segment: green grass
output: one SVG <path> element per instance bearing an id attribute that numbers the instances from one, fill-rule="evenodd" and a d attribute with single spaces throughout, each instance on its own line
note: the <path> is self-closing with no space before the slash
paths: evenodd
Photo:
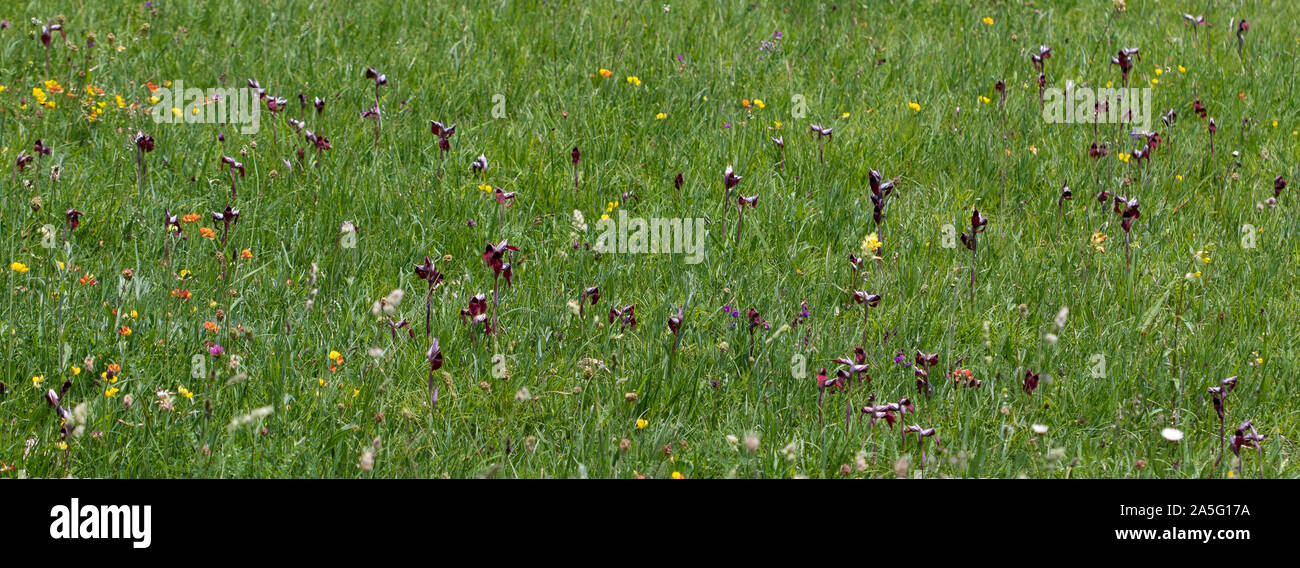
<path id="1" fill-rule="evenodd" d="M 0 308 L 0 461 L 13 466 L 0 476 L 155 477 L 670 477 L 834 477 L 861 454 L 866 478 L 920 474 L 919 446 L 893 428 L 844 421 L 845 406 L 912 398 L 917 408 L 902 423 L 936 428 L 943 447 L 927 439 L 925 476 L 1060 477 L 1225 477 L 1236 468 L 1231 451 L 1216 470 L 1219 423 L 1206 389 L 1235 374 L 1240 382 L 1227 401 L 1228 429 L 1249 418 L 1267 436 L 1262 456 L 1243 450 L 1245 476 L 1296 477 L 1297 220 L 1293 188 L 1262 211 L 1276 174 L 1300 181 L 1294 19 L 1293 3 L 1231 2 L 1211 7 L 1195 46 L 1178 4 L 1132 0 L 1122 14 L 1103 2 L 981 6 L 919 1 L 876 6 L 760 2 L 586 3 L 155 3 L 31 2 L 0 11 L 13 27 L 0 30 L 0 157 L 5 175 L 39 137 L 54 151 L 6 185 L 0 233 L 7 258 L 31 269 L 7 272 Z M 1153 127 L 1165 138 L 1148 164 L 1116 159 L 1135 145 L 1120 126 L 1101 125 L 1112 155 L 1090 159 L 1091 125 L 1049 124 L 1040 117 L 1030 51 L 1049 44 L 1048 85 L 1120 83 L 1110 58 L 1121 46 L 1142 48 L 1131 82 L 1156 86 Z M 706 261 L 691 265 L 679 255 L 604 254 L 573 248 L 571 211 L 581 209 L 591 228 L 614 200 L 633 217 L 709 217 Z M 250 138 L 231 125 L 153 123 L 145 83 L 182 80 L 190 87 L 242 86 L 250 76 L 291 104 Z M 846 304 L 847 258 L 875 228 L 867 180 L 871 168 L 902 179 L 884 220 L 882 260 L 857 287 L 884 297 L 863 328 L 861 306 Z M 517 244 L 514 287 L 501 289 L 500 334 L 472 340 L 458 316 L 470 295 L 492 291 L 492 273 L 479 258 L 486 241 Z M 425 389 L 424 285 L 411 270 L 428 254 L 447 278 L 432 296 L 432 327 L 445 357 L 434 410 Z M 820 422 L 814 373 L 863 345 L 874 382 L 847 395 L 828 393 Z M 218 243 L 198 234 L 231 199 L 222 154 L 245 163 L 223 277 Z M 744 177 L 737 190 L 760 197 L 738 240 L 721 226 L 722 171 L 730 164 Z M 980 240 L 972 301 L 969 250 L 943 247 L 945 224 L 962 228 L 975 204 L 991 220 Z M 1117 217 L 1091 197 L 1103 189 L 1141 199 L 1129 270 Z M 298 118 L 334 143 L 317 167 L 297 165 L 288 177 L 281 161 L 306 144 L 284 119 Z M 43 396 L 71 377 L 65 408 L 82 407 L 83 431 L 61 451 L 58 419 Z M 416 336 L 393 339 L 370 305 L 396 288 L 407 292 L 393 319 L 409 318 Z M 162 265 L 162 211 L 202 215 Z M 74 53 L 55 33 L 49 68 L 29 20 L 63 14 Z M 938 351 L 928 398 L 893 356 Z M 467 166 L 482 152 L 491 162 L 483 181 L 519 194 L 499 226 L 496 203 Z M 358 113 L 374 102 L 368 66 L 387 74 L 380 141 Z M 86 213 L 65 247 L 43 248 L 41 226 L 52 225 L 58 242 L 69 207 Z M 138 186 L 132 134 L 139 128 L 157 139 L 143 184 Z M 756 331 L 752 357 L 747 323 L 721 312 L 724 305 L 759 310 L 772 329 Z M 603 323 L 609 307 L 635 304 L 639 326 L 626 332 Z M 431 118 L 459 125 L 445 161 L 428 129 Z M 31 92 L 51 78 L 78 98 L 50 95 L 56 108 L 39 110 Z M 594 284 L 602 297 L 581 322 L 565 304 Z M 1198 97 L 1220 125 L 1211 157 L 1205 121 L 1191 112 Z M 983 387 L 955 389 L 943 373 L 967 367 Z M 103 90 L 104 114 L 87 121 L 87 83 Z M 834 126 L 822 165 L 808 126 Z M 687 303 L 676 354 L 665 320 Z M 1019 388 L 1026 367 L 1041 372 L 1045 382 L 1030 396 Z M 1063 305 L 1070 313 L 1055 345 L 1043 341 Z M 1252 22 L 1241 57 L 1231 27 L 1241 17 Z M 324 114 L 298 107 L 299 92 L 328 100 Z M 154 390 L 193 392 L 163 411 Z M 340 223 L 360 227 L 355 249 L 341 247 Z M 777 333 L 806 303 L 812 316 L 796 330 Z M 580 190 L 574 191 L 569 151 L 581 147 Z M 232 420 L 268 405 L 273 414 L 233 428 Z M 1056 201 L 1063 182 L 1075 192 L 1058 221 Z M 123 370 L 112 386 L 99 375 L 111 362 Z M 1244 224 L 1255 227 L 1256 248 L 1240 245 Z M 807 376 L 791 376 L 794 356 L 807 357 Z M 372 472 L 357 466 L 378 439 Z M 1005 117 L 992 86 L 1007 81 Z M 1177 445 L 1160 437 L 1166 426 L 1185 432 Z M 1095 231 L 1109 235 L 1102 253 L 1088 244 Z M 1105 377 L 1091 375 L 1095 355 L 1106 357 Z M 493 372 L 495 353 L 504 354 L 508 378 Z M 207 341 L 220 342 L 227 356 L 208 358 Z M 1157 119 L 1169 107 L 1179 114 L 1171 129 Z M 786 166 L 769 138 L 786 140 Z M 779 30 L 779 52 L 759 48 Z M 195 356 L 209 376 L 193 378 Z M 331 349 L 345 360 L 331 372 Z"/>

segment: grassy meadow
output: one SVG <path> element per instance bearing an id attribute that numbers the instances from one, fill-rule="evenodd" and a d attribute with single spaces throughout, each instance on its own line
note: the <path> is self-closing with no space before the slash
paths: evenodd
<path id="1" fill-rule="evenodd" d="M 0 239 L 6 269 L 0 319 L 0 477 L 522 477 L 527 478 L 1296 477 L 1300 358 L 1295 182 L 1275 195 L 1275 178 L 1299 179 L 1300 110 L 1295 103 L 1300 7 L 1291 2 L 994 2 L 796 3 L 772 2 L 97 2 L 54 0 L 6 3 L 0 10 Z M 1134 47 L 1128 85 L 1151 89 L 1155 145 L 1132 124 L 1047 122 L 1039 111 L 1039 49 L 1045 88 L 1121 86 L 1124 73 L 1111 59 Z M 701 263 L 677 254 L 597 252 L 602 217 L 708 220 Z M 253 78 L 265 93 L 255 135 L 237 124 L 157 122 L 165 88 L 245 88 Z M 876 223 L 871 171 L 894 183 Z M 1210 389 L 1235 376 L 1221 421 Z M 433 287 L 413 268 L 429 257 L 442 280 Z M 484 247 L 508 240 L 502 252 L 496 274 Z M 975 251 L 962 245 L 978 208 Z M 441 137 L 430 121 L 457 128 Z"/>

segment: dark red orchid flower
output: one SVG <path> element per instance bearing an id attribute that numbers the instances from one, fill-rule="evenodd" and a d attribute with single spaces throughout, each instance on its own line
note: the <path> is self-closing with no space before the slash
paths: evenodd
<path id="1" fill-rule="evenodd" d="M 316 134 L 309 130 L 305 130 L 305 139 L 316 149 L 318 153 L 323 150 L 328 150 L 333 148 L 328 138 L 323 135 Z"/>
<path id="2" fill-rule="evenodd" d="M 1263 463 L 1262 442 L 1267 440 L 1267 436 L 1259 433 L 1253 425 L 1253 421 L 1249 420 L 1240 424 L 1237 428 L 1231 443 L 1231 447 L 1235 455 L 1240 459 L 1240 449 L 1244 447 L 1247 448 L 1256 448 L 1259 457 L 1260 469 L 1260 479 L 1264 478 Z M 1239 467 L 1239 475 L 1241 472 L 1241 467 Z"/>
<path id="3" fill-rule="evenodd" d="M 683 319 L 683 311 L 679 308 L 675 315 L 669 317 L 667 321 L 667 325 L 671 333 L 676 337 L 680 337 L 680 331 Z"/>
<path id="4" fill-rule="evenodd" d="M 1141 60 L 1138 48 L 1124 48 L 1119 50 L 1116 56 L 1110 62 L 1120 67 L 1122 75 L 1122 84 L 1127 88 L 1129 74 L 1134 65 L 1134 57 L 1137 61 Z"/>
<path id="5" fill-rule="evenodd" d="M 1026 369 L 1024 378 L 1022 382 L 1022 391 L 1030 395 L 1038 388 L 1040 380 L 1040 374 L 1035 372 L 1031 369 Z"/>
<path id="6" fill-rule="evenodd" d="M 305 127 L 305 123 L 303 121 L 291 118 L 287 122 L 298 132 L 302 132 Z"/>
<path id="7" fill-rule="evenodd" d="M 444 360 L 443 355 L 440 349 L 439 340 L 435 337 L 432 341 L 431 346 L 426 355 L 426 358 L 430 365 L 430 370 L 437 370 L 441 368 Z"/>
<path id="8" fill-rule="evenodd" d="M 732 166 L 728 165 L 725 169 L 724 174 L 724 183 L 725 189 L 729 191 L 738 185 L 742 178 L 743 177 L 736 174 Z"/>
<path id="9" fill-rule="evenodd" d="M 326 103 L 325 99 L 318 97 L 314 97 L 313 104 L 317 113 L 318 114 L 322 113 L 325 107 Z"/>
<path id="10" fill-rule="evenodd" d="M 520 251 L 517 247 L 508 244 L 507 240 L 503 240 L 495 245 L 489 242 L 481 256 L 485 264 L 494 270 L 494 276 L 500 276 L 505 267 L 505 256 L 508 251 Z"/>
<path id="11" fill-rule="evenodd" d="M 969 231 L 961 233 L 961 240 L 964 246 L 969 250 L 975 252 L 978 246 L 977 235 L 985 231 L 988 219 L 982 216 L 977 208 L 974 208 L 972 214 L 970 222 Z"/>
<path id="12" fill-rule="evenodd" d="M 1171 126 L 1175 122 L 1177 118 L 1177 112 L 1173 109 L 1168 109 L 1167 112 L 1162 115 L 1162 122 L 1167 126 Z"/>
<path id="13" fill-rule="evenodd" d="M 1130 232 L 1133 221 L 1140 218 L 1139 202 L 1137 198 L 1131 198 L 1124 203 L 1124 208 L 1121 212 L 1122 219 L 1121 223 L 1121 227 L 1126 233 Z"/>
<path id="14" fill-rule="evenodd" d="M 487 313 L 487 309 L 486 294 L 480 293 L 469 298 L 467 307 L 461 310 L 461 315 L 463 323 L 468 318 Z"/>
<path id="15" fill-rule="evenodd" d="M 1058 198 L 1058 205 L 1065 201 L 1073 199 L 1072 190 L 1067 186 L 1069 185 L 1063 183 L 1062 188 L 1060 194 Z"/>
<path id="16" fill-rule="evenodd" d="M 387 85 L 387 79 L 385 74 L 378 73 L 375 68 L 371 67 L 365 71 L 365 78 L 374 80 L 376 86 Z"/>
<path id="17" fill-rule="evenodd" d="M 74 231 L 79 227 L 80 219 L 83 214 L 81 211 L 74 209 L 68 209 L 65 213 L 66 218 L 69 223 L 69 228 Z"/>
<path id="18" fill-rule="evenodd" d="M 1051 57 L 1052 51 L 1050 47 L 1043 45 L 1039 49 L 1038 53 L 1031 54 L 1031 61 L 1035 69 L 1041 73 L 1044 69 L 1045 61 Z"/>
<path id="19" fill-rule="evenodd" d="M 632 330 L 636 330 L 637 321 L 635 315 L 635 305 L 631 304 L 621 308 L 617 307 L 611 307 L 608 317 L 608 322 L 612 325 L 616 320 L 620 322 L 622 327 L 626 328 L 630 327 Z"/>
<path id="20" fill-rule="evenodd" d="M 248 88 L 258 95 L 259 99 L 266 99 L 265 89 L 261 88 L 259 83 L 255 78 L 250 78 L 247 82 Z"/>
<path id="21" fill-rule="evenodd" d="M 145 135 L 143 132 L 139 131 L 134 135 L 134 142 L 139 150 L 145 152 L 152 152 L 155 146 L 153 137 L 149 135 Z"/>
<path id="22" fill-rule="evenodd" d="M 485 155 L 482 154 L 471 163 L 471 170 L 475 173 L 483 173 L 488 167 L 488 162 Z"/>
<path id="23" fill-rule="evenodd" d="M 414 271 L 417 277 L 430 283 L 431 286 L 443 282 L 443 274 L 436 269 L 433 260 L 425 255 L 423 263 L 414 265 Z"/>
<path id="24" fill-rule="evenodd" d="M 513 204 L 516 193 L 514 192 L 505 192 L 501 187 L 494 187 L 494 197 L 498 204 L 506 207 L 510 207 L 505 203 L 508 201 Z"/>
<path id="25" fill-rule="evenodd" d="M 1207 110 L 1202 104 L 1200 98 L 1194 100 L 1193 108 L 1193 112 L 1203 118 L 1207 118 Z"/>
<path id="26" fill-rule="evenodd" d="M 427 388 L 429 393 L 431 404 L 431 410 L 436 407 L 438 399 L 438 388 L 435 384 L 434 377 L 434 372 L 438 370 L 442 367 L 444 361 L 438 338 L 432 338 L 430 347 L 426 354 L 426 359 L 429 364 L 429 372 L 427 382 Z"/>
<path id="27" fill-rule="evenodd" d="M 228 156 L 222 156 L 219 168 L 224 170 L 227 169 L 231 171 L 233 176 L 233 171 L 238 170 L 241 178 L 245 176 L 245 168 L 243 164 Z"/>
<path id="28" fill-rule="evenodd" d="M 1274 178 L 1274 186 L 1273 186 L 1275 194 L 1274 197 L 1276 198 L 1280 197 L 1281 192 L 1285 189 L 1286 185 L 1286 180 L 1280 175 Z"/>
<path id="29" fill-rule="evenodd" d="M 21 150 L 17 157 L 15 165 L 18 172 L 23 172 L 33 160 L 33 156 L 26 154 L 26 150 Z"/>
<path id="30" fill-rule="evenodd" d="M 174 235 L 180 235 L 182 232 L 182 228 L 178 216 L 171 214 L 170 209 L 166 208 L 164 215 L 164 231 L 174 230 Z"/>
<path id="31" fill-rule="evenodd" d="M 1221 440 L 1219 455 L 1215 462 L 1216 467 L 1221 460 L 1225 436 L 1226 410 L 1225 404 L 1227 396 L 1234 390 L 1237 383 L 1237 376 L 1232 376 L 1222 380 L 1218 386 L 1208 387 L 1208 393 L 1211 394 L 1214 408 L 1220 420 L 1221 428 L 1220 434 Z"/>
<path id="32" fill-rule="evenodd" d="M 574 146 L 571 151 L 571 160 L 574 165 L 577 165 L 579 162 L 581 157 L 581 153 L 578 146 Z"/>
<path id="33" fill-rule="evenodd" d="M 1109 151 L 1107 144 L 1104 143 L 1100 144 L 1094 142 L 1090 144 L 1088 152 L 1091 157 L 1098 158 L 1108 155 Z"/>
<path id="34" fill-rule="evenodd" d="M 915 364 L 919 367 L 932 367 L 938 363 L 938 353 L 925 353 L 917 349 L 914 359 Z"/>
<path id="35" fill-rule="evenodd" d="M 35 154 L 40 155 L 50 155 L 52 152 L 52 148 L 49 146 L 43 144 L 41 139 L 37 139 L 34 144 L 33 150 Z"/>
<path id="36" fill-rule="evenodd" d="M 59 32 L 66 41 L 66 34 L 63 28 L 62 24 L 52 24 L 50 25 L 43 25 L 41 29 L 40 40 L 43 45 L 47 50 L 50 46 L 52 36 L 52 32 Z"/>
<path id="37" fill-rule="evenodd" d="M 445 126 L 442 122 L 434 120 L 430 120 L 431 133 L 441 138 L 445 137 L 448 138 L 455 134 L 456 129 L 456 125 Z"/>

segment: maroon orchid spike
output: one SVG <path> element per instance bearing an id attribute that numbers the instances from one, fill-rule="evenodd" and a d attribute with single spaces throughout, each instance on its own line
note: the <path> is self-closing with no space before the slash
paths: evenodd
<path id="1" fill-rule="evenodd" d="M 288 123 L 298 132 L 302 132 L 306 125 L 303 121 L 291 118 L 289 118 Z"/>
<path id="2" fill-rule="evenodd" d="M 479 154 L 481 155 L 472 162 L 470 168 L 472 172 L 482 174 L 488 167 L 488 162 L 484 154 Z"/>
<path id="3" fill-rule="evenodd" d="M 843 379 L 846 386 L 851 384 L 850 379 L 860 385 L 863 381 L 864 375 L 867 383 L 871 383 L 872 379 L 868 372 L 870 367 L 866 362 L 865 356 L 865 352 L 862 347 L 858 346 L 854 348 L 854 360 L 842 357 L 837 358 L 831 361 L 845 367 L 836 373 Z"/>
<path id="4" fill-rule="evenodd" d="M 323 151 L 332 149 L 332 145 L 327 137 L 321 134 L 317 134 L 310 130 L 305 130 L 304 139 L 313 146 L 316 152 L 316 160 L 315 165 L 319 167 L 321 160 L 321 156 Z M 298 150 L 299 159 L 301 160 L 304 151 L 301 149 Z"/>
<path id="5" fill-rule="evenodd" d="M 916 366 L 921 367 L 932 367 L 938 363 L 938 353 L 925 353 L 917 349 L 914 359 Z"/>
<path id="6" fill-rule="evenodd" d="M 1202 105 L 1201 100 L 1198 98 L 1194 100 L 1193 109 L 1194 114 L 1198 115 L 1202 118 L 1206 118 L 1208 112 L 1206 108 Z"/>
<path id="7" fill-rule="evenodd" d="M 1125 232 L 1126 250 L 1126 264 L 1131 264 L 1130 259 L 1131 237 L 1131 229 L 1134 221 L 1140 217 L 1139 203 L 1137 198 L 1125 199 L 1116 195 L 1116 208 L 1121 216 L 1121 229 Z M 1122 209 L 1119 208 L 1122 201 Z"/>
<path id="8" fill-rule="evenodd" d="M 969 231 L 964 232 L 960 235 L 961 241 L 966 248 L 971 251 L 970 280 L 970 292 L 971 300 L 974 300 L 975 281 L 976 275 L 975 261 L 978 244 L 978 234 L 983 233 L 986 229 L 988 219 L 982 216 L 976 206 L 973 210 L 970 222 Z"/>
<path id="9" fill-rule="evenodd" d="M 260 100 L 267 98 L 265 94 L 266 90 L 261 87 L 259 82 L 255 78 L 250 78 L 247 82 L 248 88 L 258 95 L 259 99 Z"/>
<path id="10" fill-rule="evenodd" d="M 823 127 L 814 124 L 810 126 L 810 136 L 815 138 L 818 142 L 819 156 L 819 163 L 824 164 L 824 155 L 823 153 L 825 141 L 833 141 L 833 128 L 827 127 Z M 784 145 L 781 143 L 782 150 L 784 151 Z"/>
<path id="11" fill-rule="evenodd" d="M 492 268 L 494 272 L 494 276 L 499 277 L 504 269 L 505 261 L 504 261 L 507 251 L 520 251 L 517 247 L 508 244 L 507 240 L 503 240 L 497 244 L 488 243 L 482 256 L 483 260 L 488 267 Z"/>
<path id="12" fill-rule="evenodd" d="M 608 316 L 608 322 L 611 324 L 618 320 L 621 325 L 621 329 L 631 328 L 632 330 L 636 329 L 637 322 L 635 314 L 635 305 L 631 304 L 621 308 L 617 307 L 611 307 Z"/>
<path id="13" fill-rule="evenodd" d="M 166 208 L 164 215 L 164 228 L 165 232 L 173 230 L 175 235 L 180 235 L 182 232 L 182 228 L 178 216 L 171 214 L 170 209 Z"/>
<path id="14" fill-rule="evenodd" d="M 446 126 L 442 122 L 435 120 L 430 120 L 431 133 L 439 137 L 449 137 L 455 133 L 456 125 Z"/>
<path id="15" fill-rule="evenodd" d="M 816 375 L 816 380 L 818 388 L 818 397 L 817 401 L 819 412 L 819 423 L 824 423 L 823 410 L 823 397 L 826 391 L 829 390 L 842 392 L 846 392 L 846 379 L 842 376 L 828 377 L 826 368 L 822 368 Z"/>
<path id="16" fill-rule="evenodd" d="M 132 138 L 137 148 L 138 184 L 141 188 L 143 187 L 144 177 L 147 173 L 147 168 L 143 155 L 153 151 L 155 146 L 153 136 L 145 135 L 142 131 L 138 131 Z"/>
<path id="17" fill-rule="evenodd" d="M 452 125 L 448 126 L 439 121 L 434 120 L 430 120 L 430 127 L 431 133 L 437 137 L 437 142 L 440 152 L 440 158 L 450 151 L 450 138 L 456 133 L 456 125 Z"/>
<path id="18" fill-rule="evenodd" d="M 49 70 L 49 53 L 52 36 L 52 32 L 58 32 L 66 42 L 66 35 L 62 24 L 51 24 L 42 26 L 39 38 L 45 50 L 45 69 L 48 74 Z"/>
<path id="19" fill-rule="evenodd" d="M 881 173 L 872 168 L 869 172 L 869 185 L 871 192 L 871 199 L 873 206 L 873 220 L 876 224 L 878 237 L 883 240 L 883 231 L 881 226 L 887 205 L 891 201 L 890 197 L 901 178 L 897 176 L 886 181 Z"/>
<path id="20" fill-rule="evenodd" d="M 724 216 L 723 220 L 724 228 L 724 235 L 726 230 L 726 223 L 728 208 L 728 204 L 730 200 L 731 190 L 737 186 L 741 180 L 742 176 L 737 175 L 731 165 L 727 165 L 724 171 L 724 192 L 722 197 L 722 201 L 724 209 Z"/>
<path id="21" fill-rule="evenodd" d="M 308 98 L 306 94 L 302 92 L 298 93 L 298 97 L 300 104 L 300 110 L 305 111 L 308 104 Z"/>
<path id="22" fill-rule="evenodd" d="M 1051 57 L 1052 51 L 1050 47 L 1043 45 L 1039 49 L 1038 53 L 1031 54 L 1031 61 L 1035 69 L 1041 73 L 1044 71 L 1045 61 Z"/>
<path id="23" fill-rule="evenodd" d="M 427 382 L 427 386 L 431 402 L 431 413 L 436 406 L 438 398 L 438 388 L 435 384 L 434 379 L 434 372 L 438 370 L 442 367 L 444 361 L 443 354 L 440 349 L 439 340 L 434 336 L 430 347 L 426 354 L 426 359 L 429 364 L 429 373 Z"/>
<path id="24" fill-rule="evenodd" d="M 1279 199 L 1281 192 L 1286 188 L 1286 180 L 1280 175 L 1275 177 L 1273 189 L 1274 189 L 1274 197 Z"/>
<path id="25" fill-rule="evenodd" d="M 374 80 L 376 86 L 387 85 L 387 80 L 386 75 L 377 72 L 375 68 L 369 67 L 365 72 L 365 78 Z"/>
<path id="26" fill-rule="evenodd" d="M 749 331 L 751 343 L 748 356 L 753 357 L 754 340 L 754 333 L 756 328 L 760 326 L 765 330 L 769 328 L 768 321 L 761 317 L 759 311 L 751 307 L 746 311 L 745 316 L 749 324 Z"/>
<path id="27" fill-rule="evenodd" d="M 26 150 L 21 150 L 18 155 L 15 164 L 17 172 L 23 172 L 34 159 L 32 155 L 26 154 Z"/>
<path id="28" fill-rule="evenodd" d="M 499 329 L 497 317 L 499 313 L 499 294 L 498 279 L 504 275 L 508 287 L 512 285 L 513 270 L 509 257 L 512 252 L 519 252 L 519 248 L 508 244 L 507 240 L 503 240 L 495 245 L 489 242 L 485 248 L 485 252 L 481 255 L 485 264 L 492 268 L 494 276 L 493 299 L 493 329 Z"/>
<path id="29" fill-rule="evenodd" d="M 1188 22 L 1192 29 L 1194 37 L 1194 44 L 1197 40 L 1199 27 L 1205 26 L 1208 27 L 1212 25 L 1207 21 L 1203 15 L 1193 16 L 1190 14 L 1184 13 L 1183 15 L 1184 19 Z"/>
<path id="30" fill-rule="evenodd" d="M 681 327 L 683 323 L 684 314 L 682 308 L 678 308 L 675 315 L 670 316 L 667 321 L 667 326 L 674 337 L 671 352 L 674 355 L 680 341 L 680 337 Z"/>
<path id="31" fill-rule="evenodd" d="M 589 301 L 591 306 L 595 306 L 598 302 L 600 298 L 599 286 L 592 286 L 582 290 L 578 299 L 579 315 L 580 320 L 584 320 L 585 314 L 585 306 Z"/>
<path id="32" fill-rule="evenodd" d="M 1035 372 L 1031 369 L 1026 369 L 1024 378 L 1022 384 L 1022 391 L 1030 395 L 1038 388 L 1040 379 L 1040 374 Z"/>
<path id="33" fill-rule="evenodd" d="M 732 166 L 728 165 L 724 171 L 724 188 L 728 191 L 736 187 L 742 178 L 743 177 L 736 174 Z"/>
<path id="34" fill-rule="evenodd" d="M 33 150 L 36 155 L 50 155 L 52 152 L 52 148 L 49 146 L 43 144 L 41 139 L 37 139 L 34 144 Z"/>
<path id="35" fill-rule="evenodd" d="M 1227 396 L 1234 390 L 1237 382 L 1237 376 L 1232 376 L 1222 380 L 1218 386 L 1208 387 L 1208 393 L 1211 394 L 1214 408 L 1220 420 L 1220 436 L 1221 440 L 1218 457 L 1214 463 L 1215 468 L 1222 459 L 1225 436 L 1226 410 L 1225 404 Z"/>
<path id="36" fill-rule="evenodd" d="M 224 248 L 230 229 L 237 224 L 240 216 L 240 210 L 234 209 L 231 205 L 227 205 L 221 212 L 211 212 L 214 225 L 219 222 L 223 224 L 223 230 L 221 242 L 221 246 Z"/>
<path id="37" fill-rule="evenodd" d="M 1139 48 L 1124 48 L 1118 51 L 1116 57 L 1112 58 L 1111 63 L 1120 67 L 1122 75 L 1122 85 L 1127 88 L 1128 84 L 1129 74 L 1134 65 L 1133 61 L 1135 56 L 1137 61 L 1140 61 Z"/>
<path id="38" fill-rule="evenodd" d="M 434 288 L 443 281 L 443 274 L 437 270 L 432 259 L 425 255 L 424 263 L 414 265 L 414 273 L 421 279 L 426 281 L 428 290 L 426 296 L 426 337 L 431 337 L 431 299 Z"/>
<path id="39" fill-rule="evenodd" d="M 232 200 L 236 200 L 236 179 L 234 173 L 237 169 L 241 178 L 245 176 L 245 169 L 243 164 L 228 156 L 223 156 L 218 168 L 228 171 L 231 181 Z"/>
<path id="40" fill-rule="evenodd" d="M 1091 157 L 1098 158 L 1108 155 L 1109 151 L 1108 146 L 1104 143 L 1100 145 L 1094 141 L 1090 146 L 1088 152 Z"/>
<path id="41" fill-rule="evenodd" d="M 1006 84 L 1003 79 L 999 79 L 994 86 L 995 91 L 1000 94 L 999 107 L 999 111 L 1003 111 L 1005 109 L 1006 93 Z"/>
<path id="42" fill-rule="evenodd" d="M 154 138 L 138 130 L 133 139 L 138 149 L 143 152 L 152 152 L 154 149 Z"/>
<path id="43" fill-rule="evenodd" d="M 326 104 L 326 100 L 319 97 L 315 97 L 313 101 L 313 105 L 315 108 L 317 114 L 323 113 Z"/>
<path id="44" fill-rule="evenodd" d="M 740 236 L 743 225 L 743 218 L 745 207 L 754 209 L 759 195 L 747 196 L 738 192 L 737 206 L 738 212 L 738 220 L 736 236 L 736 241 L 739 241 Z"/>
<path id="45" fill-rule="evenodd" d="M 489 335 L 493 334 L 494 330 L 489 320 L 487 311 L 488 311 L 487 299 L 485 294 L 479 293 L 469 299 L 467 307 L 460 311 L 460 315 L 463 323 L 466 324 L 470 332 L 471 340 L 473 340 L 473 332 L 476 325 L 481 324 L 484 328 L 484 334 Z"/>
<path id="46" fill-rule="evenodd" d="M 1240 459 L 1240 452 L 1241 448 L 1256 448 L 1258 453 L 1260 465 L 1260 477 L 1262 480 L 1264 475 L 1263 468 L 1263 463 L 1262 446 L 1260 443 L 1266 440 L 1267 436 L 1259 433 L 1253 425 L 1253 421 L 1248 420 L 1238 426 L 1232 439 L 1231 447 L 1235 455 Z M 1242 475 L 1242 467 L 1245 467 L 1243 462 L 1239 467 L 1238 475 Z"/>
<path id="47" fill-rule="evenodd" d="M 1177 112 L 1173 109 L 1168 109 L 1162 116 L 1162 122 L 1167 126 L 1172 126 L 1175 121 L 1176 123 L 1177 116 Z"/>
<path id="48" fill-rule="evenodd" d="M 83 214 L 81 211 L 74 209 L 68 209 L 65 213 L 65 217 L 69 224 L 69 230 L 74 231 L 79 227 L 80 219 Z"/>
<path id="49" fill-rule="evenodd" d="M 674 186 L 680 197 L 680 191 L 684 182 L 683 174 L 679 172 L 674 179 Z"/>
<path id="50" fill-rule="evenodd" d="M 1241 56 L 1245 41 L 1244 36 L 1249 30 L 1249 23 L 1245 20 L 1241 20 L 1238 24 L 1236 30 L 1236 35 L 1238 42 L 1238 46 L 1239 56 Z"/>
<path id="51" fill-rule="evenodd" d="M 1095 197 L 1098 202 L 1103 205 L 1108 202 L 1111 198 L 1111 193 L 1107 191 L 1102 191 L 1097 193 Z"/>
<path id="52" fill-rule="evenodd" d="M 915 435 L 921 450 L 921 458 L 920 458 L 922 477 L 924 477 L 924 471 L 926 459 L 925 454 L 925 438 L 934 438 L 936 447 L 941 447 L 941 442 L 934 427 L 926 428 L 922 428 L 918 425 L 914 424 L 913 425 L 902 428 L 901 432 L 904 444 L 904 448 L 906 448 L 907 435 L 910 433 Z"/>

